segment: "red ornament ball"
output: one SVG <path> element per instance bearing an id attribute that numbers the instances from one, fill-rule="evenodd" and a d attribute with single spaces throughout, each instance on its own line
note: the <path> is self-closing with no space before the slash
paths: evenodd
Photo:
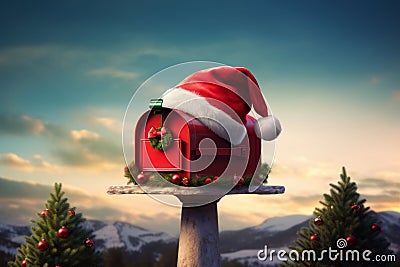
<path id="1" fill-rule="evenodd" d="M 58 231 L 58 236 L 61 238 L 67 238 L 69 236 L 70 232 L 67 228 L 63 226 L 64 227 L 61 227 Z"/>
<path id="2" fill-rule="evenodd" d="M 183 177 L 182 179 L 182 183 L 185 185 L 189 185 L 190 181 L 190 178 L 186 177 Z"/>
<path id="3" fill-rule="evenodd" d="M 40 214 L 43 218 L 47 216 L 48 215 L 50 215 L 50 211 L 47 209 L 43 209 L 45 210 L 42 210 Z"/>
<path id="4" fill-rule="evenodd" d="M 319 216 L 314 219 L 314 223 L 316 226 L 320 226 L 323 225 L 323 219 Z"/>
<path id="5" fill-rule="evenodd" d="M 181 178 L 179 174 L 174 174 L 171 179 L 171 182 L 178 185 L 181 183 Z"/>
<path id="6" fill-rule="evenodd" d="M 205 180 L 205 184 L 208 184 L 212 183 L 213 180 L 211 178 L 208 178 Z"/>
<path id="7" fill-rule="evenodd" d="M 68 211 L 71 216 L 74 217 L 76 213 L 75 212 L 73 209 L 69 209 Z"/>
<path id="8" fill-rule="evenodd" d="M 85 244 L 86 247 L 89 248 L 93 247 L 94 245 L 93 241 L 90 239 L 86 239 L 84 244 Z"/>
<path id="9" fill-rule="evenodd" d="M 21 267 L 26 267 L 27 265 L 27 261 L 24 259 L 21 263 Z"/>
<path id="10" fill-rule="evenodd" d="M 356 243 L 356 238 L 354 236 L 350 235 L 346 237 L 347 244 L 351 246 L 354 246 Z"/>
<path id="11" fill-rule="evenodd" d="M 236 188 L 240 188 L 243 184 L 244 183 L 244 179 L 242 177 L 238 176 L 234 176 L 233 181 L 234 185 L 235 183 Z"/>
<path id="12" fill-rule="evenodd" d="M 371 230 L 374 232 L 381 232 L 381 226 L 379 224 L 375 223 L 374 222 L 371 226 Z"/>
<path id="13" fill-rule="evenodd" d="M 357 212 L 361 209 L 360 205 L 356 204 L 358 203 L 353 203 L 355 204 L 351 205 L 351 209 L 356 212 Z"/>
<path id="14" fill-rule="evenodd" d="M 319 234 L 314 234 L 310 236 L 310 241 L 318 241 L 320 239 L 318 235 Z"/>
<path id="15" fill-rule="evenodd" d="M 146 182 L 148 178 L 147 177 L 143 172 L 142 172 L 138 174 L 137 177 L 136 181 L 140 184 L 142 184 Z"/>
<path id="16" fill-rule="evenodd" d="M 45 251 L 47 250 L 49 246 L 47 242 L 43 239 L 42 240 L 38 242 L 37 247 L 40 251 Z"/>

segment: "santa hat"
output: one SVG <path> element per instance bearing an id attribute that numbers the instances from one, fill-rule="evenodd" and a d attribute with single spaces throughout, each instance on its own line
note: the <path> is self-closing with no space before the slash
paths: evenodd
<path id="1" fill-rule="evenodd" d="M 253 105 L 255 112 L 263 118 L 258 119 L 255 125 L 255 131 L 257 136 L 265 140 L 272 140 L 276 138 L 282 130 L 278 119 L 268 115 L 268 109 L 261 91 L 255 78 L 249 70 L 241 67 L 235 67 L 223 66 L 199 71 L 191 75 L 186 78 L 174 88 L 170 89 L 163 94 L 163 106 L 168 108 L 180 110 L 193 116 L 198 119 L 212 131 L 232 144 L 237 145 L 241 143 L 246 135 L 246 129 L 244 125 L 246 122 L 246 116 L 250 111 Z"/>

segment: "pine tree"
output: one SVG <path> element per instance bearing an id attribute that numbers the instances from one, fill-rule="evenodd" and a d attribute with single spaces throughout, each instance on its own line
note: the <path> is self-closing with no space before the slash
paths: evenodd
<path id="1" fill-rule="evenodd" d="M 376 218 L 375 213 L 370 211 L 370 208 L 365 206 L 366 199 L 360 199 L 360 195 L 357 192 L 357 185 L 347 175 L 344 166 L 343 171 L 340 177 L 338 184 L 331 184 L 330 194 L 323 194 L 324 201 L 320 201 L 322 208 L 316 208 L 314 212 L 315 217 L 311 219 L 308 227 L 303 227 L 298 233 L 298 237 L 293 246 L 289 247 L 291 256 L 288 255 L 289 261 L 284 263 L 283 266 L 381 266 L 374 262 L 363 261 L 362 253 L 367 250 L 371 251 L 371 254 L 366 256 L 370 259 L 375 259 L 375 255 L 388 255 L 393 252 L 388 249 L 389 243 L 381 232 L 381 228 Z M 313 250 L 315 252 L 316 260 L 312 259 L 313 255 L 304 252 Z M 353 257 L 353 250 L 359 251 L 359 262 L 355 253 Z M 328 253 L 330 248 L 337 251 L 331 253 L 331 258 Z M 299 255 L 299 260 L 294 261 L 290 261 L 290 258 L 295 258 Z M 384 266 L 390 266 L 387 261 Z M 323 249 L 328 251 L 322 254 Z M 298 255 L 291 251 L 297 251 Z M 305 257 L 302 260 L 302 253 Z M 323 260 L 319 259 L 323 255 Z"/>
<path id="2" fill-rule="evenodd" d="M 75 213 L 75 208 L 71 208 L 64 195 L 65 194 L 62 190 L 62 185 L 56 183 L 54 187 L 54 192 L 50 194 L 50 197 L 46 204 L 46 208 L 40 213 L 38 213 L 38 220 L 32 220 L 32 235 L 25 238 L 25 243 L 18 248 L 16 257 L 14 261 L 8 263 L 8 267 L 56 267 L 70 267 L 74 266 L 97 267 L 102 266 L 102 259 L 100 253 L 96 252 L 92 240 L 93 236 L 91 231 L 87 230 L 83 226 L 84 219 L 81 213 Z"/>

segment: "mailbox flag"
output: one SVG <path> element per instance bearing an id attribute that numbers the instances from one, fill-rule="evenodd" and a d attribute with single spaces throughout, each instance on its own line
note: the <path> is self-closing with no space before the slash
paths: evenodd
<path id="1" fill-rule="evenodd" d="M 247 133 L 245 128 L 246 118 L 252 107 L 262 118 L 258 119 L 255 125 L 255 131 L 258 137 L 267 140 L 273 140 L 278 136 L 281 130 L 279 120 L 269 115 L 267 106 L 258 84 L 255 78 L 250 71 L 242 67 L 237 67 L 223 66 L 202 70 L 194 73 L 186 78 L 175 87 L 165 92 L 162 97 L 164 107 L 179 110 L 189 114 L 198 119 L 212 131 L 219 136 L 230 142 L 234 146 L 239 145 L 243 140 Z"/>

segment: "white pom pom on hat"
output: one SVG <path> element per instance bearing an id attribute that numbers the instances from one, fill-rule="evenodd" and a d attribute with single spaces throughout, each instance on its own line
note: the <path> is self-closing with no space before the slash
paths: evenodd
<path id="1" fill-rule="evenodd" d="M 221 66 L 221 67 L 212 68 L 199 71 L 189 76 L 176 86 L 163 94 L 162 98 L 164 107 L 180 110 L 189 114 L 198 119 L 212 131 L 221 137 L 231 142 L 232 145 L 237 145 L 241 143 L 246 135 L 246 129 L 244 125 L 246 122 L 246 115 L 250 112 L 252 105 L 254 109 L 262 118 L 258 119 L 254 126 L 256 135 L 260 138 L 270 141 L 276 138 L 281 133 L 281 126 L 279 120 L 272 116 L 268 116 L 268 109 L 257 81 L 250 71 L 242 67 Z"/>

